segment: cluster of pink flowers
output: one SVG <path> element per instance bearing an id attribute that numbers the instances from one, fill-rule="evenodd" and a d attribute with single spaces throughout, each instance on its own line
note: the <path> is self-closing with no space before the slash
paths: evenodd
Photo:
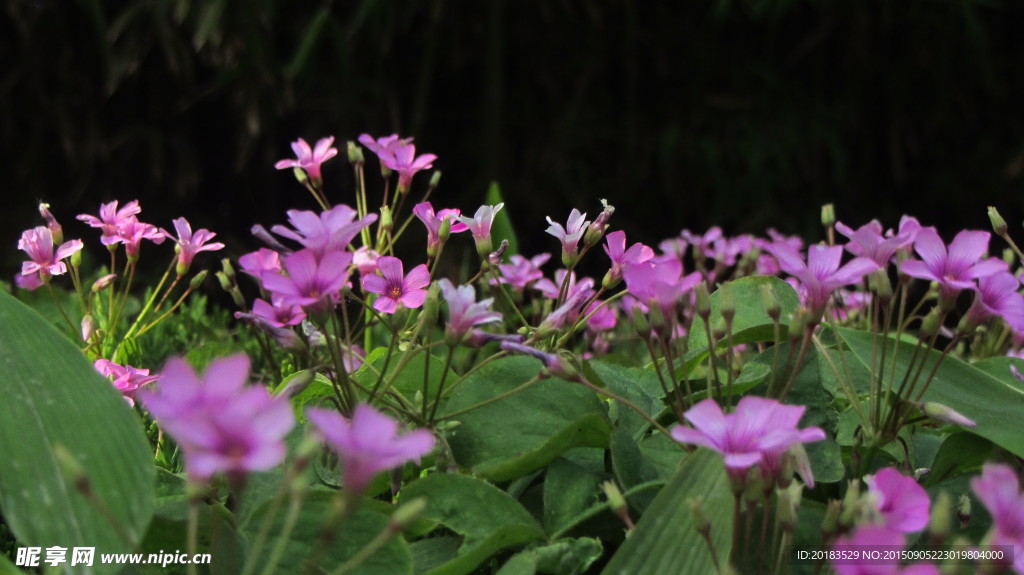
<path id="1" fill-rule="evenodd" d="M 136 368 L 129 365 L 120 365 L 106 359 L 99 359 L 94 362 L 94 366 L 99 373 L 111 380 L 115 388 L 119 390 L 129 405 L 134 406 L 136 392 L 142 387 L 159 379 L 161 375 L 151 375 L 149 369 Z"/>

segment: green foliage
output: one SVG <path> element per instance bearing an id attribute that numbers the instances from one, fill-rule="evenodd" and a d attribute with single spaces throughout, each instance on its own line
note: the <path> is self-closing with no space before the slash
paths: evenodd
<path id="1" fill-rule="evenodd" d="M 5 293 L 0 294 L 0 363 L 5 369 L 0 382 L 0 450 L 6 463 L 0 467 L 0 510 L 17 539 L 26 546 L 94 546 L 98 553 L 126 553 L 138 545 L 152 516 L 154 504 L 153 484 L 155 471 L 143 429 L 135 415 L 109 381 L 100 376 L 79 350 L 34 312 Z M 94 573 L 114 573 L 120 566 L 96 564 Z M 87 480 L 92 499 L 87 498 L 75 485 Z"/>

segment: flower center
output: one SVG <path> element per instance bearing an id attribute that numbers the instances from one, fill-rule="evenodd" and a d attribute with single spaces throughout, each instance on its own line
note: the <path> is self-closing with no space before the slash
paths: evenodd
<path id="1" fill-rule="evenodd" d="M 388 297 L 392 299 L 398 299 L 402 296 L 402 292 L 401 288 L 396 286 L 397 287 L 391 287 L 388 292 Z"/>

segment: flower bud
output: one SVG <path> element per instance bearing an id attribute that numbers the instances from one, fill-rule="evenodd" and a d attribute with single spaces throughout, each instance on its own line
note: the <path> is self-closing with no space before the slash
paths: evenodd
<path id="1" fill-rule="evenodd" d="M 834 205 L 835 204 L 829 203 L 823 205 L 821 209 L 821 222 L 824 227 L 830 228 L 834 225 L 836 220 Z"/>
<path id="2" fill-rule="evenodd" d="M 440 170 L 435 170 L 432 174 L 428 184 L 428 193 L 432 193 L 434 191 L 438 188 L 442 173 Z"/>
<path id="3" fill-rule="evenodd" d="M 727 282 L 721 285 L 719 290 L 720 296 L 720 311 L 722 316 L 725 321 L 727 330 L 731 330 L 731 326 L 736 313 L 736 302 L 733 293 L 731 284 Z"/>
<path id="4" fill-rule="evenodd" d="M 1008 228 L 1007 224 L 994 206 L 988 206 L 988 215 L 994 231 L 998 236 L 1003 237 L 1007 234 Z"/>
<path id="5" fill-rule="evenodd" d="M 941 491 L 932 507 L 930 516 L 928 530 L 929 536 L 932 542 L 937 545 L 947 540 L 952 530 L 952 520 L 953 506 L 952 499 L 946 491 Z"/>
<path id="6" fill-rule="evenodd" d="M 208 270 L 202 270 L 193 277 L 189 285 L 191 290 L 197 289 L 202 283 L 208 275 Z"/>
<path id="7" fill-rule="evenodd" d="M 293 167 L 293 174 L 297 181 L 301 184 L 305 186 L 310 185 L 311 181 L 306 171 L 299 167 Z"/>
<path id="8" fill-rule="evenodd" d="M 55 246 L 63 243 L 63 237 L 62 228 L 53 215 L 49 210 L 50 205 L 47 203 L 40 203 L 38 207 L 40 213 L 47 223 L 47 226 L 51 234 L 52 240 Z"/>
<path id="9" fill-rule="evenodd" d="M 90 289 L 93 294 L 99 293 L 103 291 L 112 285 L 115 278 L 116 278 L 116 274 L 108 274 L 101 277 L 94 282 Z"/>
<path id="10" fill-rule="evenodd" d="M 69 259 L 71 267 L 76 269 L 80 267 L 82 260 L 82 250 L 78 250 L 71 254 Z"/>
<path id="11" fill-rule="evenodd" d="M 351 141 L 347 141 L 346 145 L 348 160 L 352 165 L 358 167 L 364 165 L 365 161 L 361 147 L 356 144 L 356 142 Z"/>
<path id="12" fill-rule="evenodd" d="M 859 505 L 860 495 L 860 485 L 859 480 L 855 479 L 850 481 L 848 489 L 842 503 L 842 507 L 839 519 L 839 525 L 845 528 L 853 526 L 856 518 Z"/>
<path id="13" fill-rule="evenodd" d="M 837 531 L 842 506 L 842 502 L 838 500 L 830 500 L 826 509 L 822 525 L 822 539 L 826 541 L 832 537 Z"/>
<path id="14" fill-rule="evenodd" d="M 632 529 L 634 525 L 629 515 L 627 502 L 614 482 L 610 481 L 606 481 L 602 483 L 601 488 L 608 500 L 609 506 L 614 513 L 626 524 L 628 529 Z"/>
<path id="15" fill-rule="evenodd" d="M 767 314 L 774 321 L 778 321 L 781 314 L 781 306 L 774 290 L 770 284 L 762 284 L 762 301 Z"/>
<path id="16" fill-rule="evenodd" d="M 868 278 L 869 282 L 869 288 L 883 301 L 888 301 L 892 299 L 893 295 L 893 289 L 887 272 L 885 268 L 880 268 L 869 274 Z"/>
<path id="17" fill-rule="evenodd" d="M 432 282 L 429 287 L 427 295 L 421 310 L 419 319 L 421 328 L 425 330 L 430 330 L 436 325 L 438 320 L 440 307 L 440 287 L 436 282 Z M 451 345 L 457 345 L 457 342 Z"/>
<path id="18" fill-rule="evenodd" d="M 232 284 L 237 284 L 237 277 L 235 271 L 231 262 L 229 258 L 224 258 L 221 260 L 222 266 L 222 270 Z"/>
<path id="19" fill-rule="evenodd" d="M 970 520 L 972 512 L 970 497 L 966 494 L 961 494 L 956 511 L 958 519 L 959 519 L 961 528 L 965 528 L 968 524 Z"/>
<path id="20" fill-rule="evenodd" d="M 926 416 L 938 421 L 964 427 L 975 427 L 975 422 L 949 407 L 936 402 L 924 402 L 918 406 Z"/>
<path id="21" fill-rule="evenodd" d="M 603 210 L 588 227 L 584 234 L 583 240 L 585 247 L 592 247 L 601 241 L 607 229 L 611 216 L 615 213 L 615 208 L 609 204 L 606 199 L 602 199 Z"/>
<path id="22" fill-rule="evenodd" d="M 792 532 L 795 526 L 801 500 L 803 488 L 801 484 L 794 482 L 787 488 L 777 490 L 777 506 L 776 517 L 779 524 L 786 532 Z"/>
<path id="23" fill-rule="evenodd" d="M 381 210 L 380 227 L 386 232 L 390 233 L 393 229 L 394 224 L 393 220 L 393 216 L 391 211 L 389 207 L 383 206 Z"/>
<path id="24" fill-rule="evenodd" d="M 222 289 L 227 292 L 230 292 L 233 286 L 228 276 L 221 271 L 215 272 L 215 276 Z"/>
<path id="25" fill-rule="evenodd" d="M 695 305 L 694 310 L 697 315 L 706 322 L 707 322 L 710 316 L 712 307 L 710 300 L 710 296 L 707 287 L 705 283 L 701 282 L 694 287 L 695 297 Z"/>
<path id="26" fill-rule="evenodd" d="M 487 259 L 488 263 L 493 266 L 496 266 L 502 262 L 503 255 L 508 248 L 509 244 L 508 240 L 503 239 L 499 247 L 496 251 L 489 253 Z"/>
<path id="27" fill-rule="evenodd" d="M 651 327 L 646 315 L 639 305 L 635 305 L 631 310 L 630 314 L 638 336 L 645 340 L 650 337 Z"/>
<path id="28" fill-rule="evenodd" d="M 698 533 L 706 537 L 710 532 L 711 526 L 711 522 L 706 513 L 700 500 L 695 498 L 689 500 L 689 504 L 693 518 L 695 528 Z"/>
<path id="29" fill-rule="evenodd" d="M 88 342 L 95 330 L 93 317 L 91 313 L 86 313 L 83 317 L 81 323 L 81 335 L 83 342 Z"/>

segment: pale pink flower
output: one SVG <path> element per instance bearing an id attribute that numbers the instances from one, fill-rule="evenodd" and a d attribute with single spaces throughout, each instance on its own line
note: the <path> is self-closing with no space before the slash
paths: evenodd
<path id="1" fill-rule="evenodd" d="M 459 220 L 461 213 L 459 209 L 443 209 L 435 214 L 433 207 L 429 202 L 424 202 L 416 205 L 413 209 L 413 213 L 426 226 L 428 237 L 428 254 L 432 250 L 436 251 L 441 242 L 440 233 L 441 227 L 446 219 L 451 221 L 450 232 L 455 233 L 466 231 L 469 228 Z"/>
<path id="2" fill-rule="evenodd" d="M 521 255 L 515 253 L 509 257 L 509 263 L 497 264 L 500 272 L 500 282 L 509 284 L 516 292 L 522 292 L 529 284 L 543 278 L 543 273 L 539 268 L 551 258 L 550 253 L 542 253 L 528 259 Z M 493 278 L 491 284 L 497 283 Z"/>
<path id="3" fill-rule="evenodd" d="M 286 452 L 284 438 L 295 424 L 291 406 L 286 398 L 270 396 L 267 388 L 260 386 L 245 387 L 249 372 L 249 359 L 243 353 L 213 361 L 200 378 L 185 360 L 176 358 L 169 361 L 161 373 L 161 380 L 156 392 L 141 389 L 137 396 L 162 427 L 180 446 L 184 455 L 186 471 L 193 480 L 207 483 L 215 474 L 224 473 L 236 482 L 248 472 L 269 470 L 282 462 Z"/>
<path id="4" fill-rule="evenodd" d="M 820 319 L 831 296 L 840 287 L 860 282 L 863 276 L 879 268 L 878 264 L 867 258 L 859 257 L 840 267 L 843 249 L 841 246 L 813 245 L 809 247 L 806 260 L 787 243 L 766 244 L 765 249 L 776 257 L 782 270 L 799 280 L 804 289 L 805 299 L 804 304 L 811 312 L 815 321 Z"/>
<path id="5" fill-rule="evenodd" d="M 308 312 L 315 315 L 326 313 L 337 303 L 341 291 L 347 284 L 352 255 L 348 252 L 334 251 L 328 253 L 318 260 L 311 250 L 304 249 L 291 254 L 284 259 L 284 265 L 287 275 L 270 272 L 265 273 L 261 279 L 264 288 L 282 296 L 281 301 L 283 305 L 297 305 L 302 307 Z"/>
<path id="6" fill-rule="evenodd" d="M 67 267 L 63 260 L 84 248 L 82 242 L 76 239 L 65 242 L 54 251 L 53 240 L 51 232 L 46 226 L 38 226 L 32 229 L 24 231 L 18 243 L 18 248 L 26 252 L 31 260 L 22 263 L 21 276 L 35 275 L 38 279 L 40 285 L 49 281 L 51 275 L 60 275 L 66 273 Z M 32 285 L 37 282 L 27 281 L 23 285 Z"/>
<path id="7" fill-rule="evenodd" d="M 281 273 L 283 270 L 279 253 L 273 250 L 266 248 L 260 248 L 258 251 L 248 253 L 240 257 L 238 261 L 242 269 L 242 271 L 258 279 L 262 278 L 264 274 L 271 273 Z"/>
<path id="8" fill-rule="evenodd" d="M 106 359 L 99 359 L 94 362 L 95 369 L 102 375 L 112 381 L 113 385 L 117 388 L 128 403 L 134 407 L 136 391 L 141 387 L 159 379 L 160 375 L 150 375 L 150 370 L 137 368 L 127 365 L 122 366 Z"/>
<path id="9" fill-rule="evenodd" d="M 924 489 L 911 477 L 904 475 L 894 468 L 890 467 L 880 470 L 872 476 L 865 477 L 865 483 L 869 486 L 868 496 L 873 499 L 875 506 L 881 515 L 883 524 L 886 528 L 903 533 L 915 532 L 925 528 L 929 522 L 930 499 Z"/>
<path id="10" fill-rule="evenodd" d="M 334 136 L 318 140 L 313 150 L 304 139 L 300 138 L 290 145 L 296 155 L 296 159 L 286 159 L 279 161 L 275 164 L 275 169 L 302 168 L 314 182 L 318 184 L 322 181 L 321 168 L 322 163 L 336 156 L 339 151 L 333 146 Z"/>
<path id="11" fill-rule="evenodd" d="M 118 200 L 105 204 L 101 204 L 99 217 L 86 214 L 77 215 L 77 219 L 86 223 L 90 226 L 101 229 L 101 244 L 110 245 L 123 241 L 119 233 L 122 226 L 134 219 L 141 211 L 138 200 L 134 200 L 128 203 L 120 209 L 117 208 Z"/>
<path id="12" fill-rule="evenodd" d="M 579 241 L 581 240 L 590 222 L 585 220 L 586 214 L 574 208 L 571 212 L 565 227 L 553 221 L 550 217 L 546 217 L 549 227 L 545 232 L 558 238 L 562 245 L 562 255 L 563 265 L 570 268 L 575 264 Z"/>
<path id="13" fill-rule="evenodd" d="M 161 230 L 164 236 L 175 241 L 178 260 L 176 271 L 179 276 L 186 274 L 196 254 L 203 251 L 215 251 L 225 248 L 224 244 L 219 242 L 207 243 L 217 235 L 206 229 L 200 229 L 193 232 L 189 223 L 185 218 L 179 218 L 172 220 L 178 235 L 176 237 L 166 230 Z"/>
<path id="14" fill-rule="evenodd" d="M 474 216 L 471 218 L 464 216 L 459 216 L 459 220 L 466 225 L 474 237 L 479 255 L 485 258 L 492 251 L 491 230 L 494 217 L 502 208 L 504 204 L 500 203 L 494 206 L 487 205 L 479 207 Z"/>
<path id="15" fill-rule="evenodd" d="M 377 220 L 377 214 L 370 214 L 356 221 L 357 211 L 346 205 L 342 204 L 319 214 L 306 210 L 291 210 L 287 212 L 288 218 L 294 229 L 279 225 L 272 226 L 271 231 L 286 238 L 296 241 L 319 257 L 328 252 L 346 249 L 360 231 Z"/>
<path id="16" fill-rule="evenodd" d="M 363 288 L 366 292 L 380 294 L 373 304 L 373 308 L 381 312 L 390 314 L 395 312 L 400 304 L 408 308 L 419 308 L 425 300 L 427 292 L 424 288 L 431 282 L 429 272 L 425 264 L 421 264 L 413 268 L 408 275 L 404 275 L 403 264 L 398 258 L 387 256 L 381 256 L 377 261 L 378 270 L 381 275 L 367 275 L 362 278 Z"/>
<path id="17" fill-rule="evenodd" d="M 415 152 L 415 146 L 410 142 L 394 144 L 387 149 L 392 153 L 379 155 L 380 160 L 390 169 L 398 173 L 399 177 L 398 189 L 400 193 L 409 189 L 414 175 L 420 171 L 432 168 L 432 162 L 437 159 L 437 155 L 427 154 L 416 157 Z"/>
<path id="18" fill-rule="evenodd" d="M 438 283 L 441 292 L 448 305 L 448 320 L 445 331 L 446 342 L 451 346 L 457 345 L 461 342 L 472 327 L 482 324 L 500 322 L 503 314 L 490 310 L 494 298 L 488 298 L 477 302 L 474 288 L 469 285 L 454 286 L 447 278 L 442 278 Z"/>
<path id="19" fill-rule="evenodd" d="M 435 441 L 431 432 L 425 429 L 415 430 L 399 436 L 399 423 L 368 405 L 360 403 L 349 420 L 335 411 L 313 408 L 307 409 L 307 415 L 327 444 L 337 452 L 342 461 L 342 483 L 344 488 L 354 494 L 363 493 L 378 473 L 403 465 L 410 461 L 418 463 L 422 457 L 432 451 Z"/>
<path id="20" fill-rule="evenodd" d="M 924 228 L 918 231 L 913 247 L 922 260 L 906 260 L 900 265 L 902 273 L 915 278 L 938 282 L 940 291 L 941 304 L 951 307 L 958 293 L 965 289 L 974 289 L 975 279 L 995 274 L 1007 270 L 1007 264 L 996 258 L 982 259 L 988 249 L 990 233 L 981 231 L 960 231 L 947 248 L 934 228 Z"/>
<path id="21" fill-rule="evenodd" d="M 621 280 L 623 269 L 628 266 L 650 260 L 654 257 L 654 251 L 649 247 L 640 243 L 636 243 L 626 249 L 626 235 L 624 231 L 620 230 L 607 234 L 604 248 L 612 263 L 605 280 L 605 284 L 613 285 Z"/>

